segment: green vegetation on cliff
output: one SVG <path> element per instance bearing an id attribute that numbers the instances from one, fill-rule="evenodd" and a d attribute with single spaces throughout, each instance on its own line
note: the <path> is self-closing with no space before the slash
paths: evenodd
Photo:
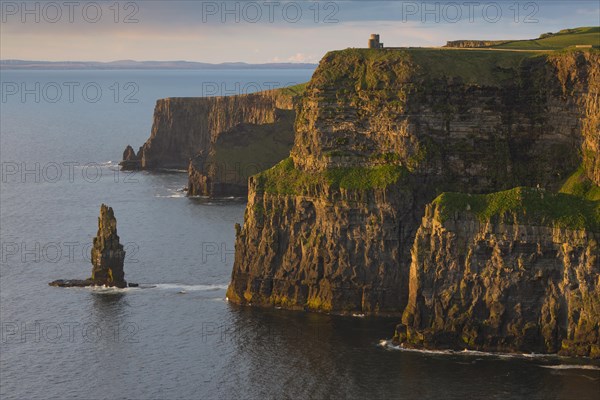
<path id="1" fill-rule="evenodd" d="M 326 87 L 331 86 L 338 90 L 361 90 L 384 88 L 391 90 L 395 83 L 409 80 L 412 70 L 408 53 L 404 50 L 384 51 L 373 49 L 358 49 L 350 48 L 344 50 L 328 52 L 325 56 L 310 82 L 308 87 Z"/>
<path id="2" fill-rule="evenodd" d="M 272 194 L 295 195 L 306 194 L 311 187 L 322 186 L 351 190 L 383 189 L 396 182 L 407 174 L 407 170 L 400 166 L 389 164 L 371 167 L 332 168 L 322 172 L 305 172 L 296 168 L 291 157 L 282 161 L 270 169 L 256 175 L 256 191 Z"/>
<path id="3" fill-rule="evenodd" d="M 481 221 L 486 222 L 496 217 L 515 216 L 518 222 L 546 226 L 553 226 L 572 229 L 589 229 L 593 231 L 600 231 L 600 201 L 592 201 L 576 196 L 563 193 L 553 193 L 540 189 L 519 187 L 510 190 L 489 194 L 475 195 L 459 193 L 444 193 L 437 197 L 433 203 L 437 209 L 438 215 L 442 222 L 446 221 L 456 213 L 468 211 L 474 213 Z"/>
<path id="4" fill-rule="evenodd" d="M 217 175 L 218 179 L 224 182 L 229 182 L 233 178 L 241 183 L 245 183 L 249 176 L 275 165 L 287 156 L 293 144 L 294 136 L 293 128 L 295 112 L 286 110 L 278 110 L 278 120 L 270 124 L 240 124 L 233 129 L 221 135 L 216 141 L 211 161 L 217 167 L 221 169 Z"/>
<path id="5" fill-rule="evenodd" d="M 505 82 L 513 80 L 523 60 L 540 55 L 534 52 L 518 52 L 474 50 L 415 49 L 411 49 L 410 54 L 416 65 L 418 65 L 421 73 L 430 79 L 459 78 L 465 83 L 486 86 L 497 86 Z"/>
<path id="6" fill-rule="evenodd" d="M 352 48 L 344 50 L 329 52 L 322 63 L 327 69 L 320 69 L 313 77 L 310 86 L 315 87 L 332 86 L 338 89 L 346 89 L 366 90 L 379 89 L 391 92 L 399 90 L 403 92 L 411 90 L 411 86 L 406 84 L 445 78 L 460 78 L 463 82 L 482 85 L 496 85 L 513 78 L 522 60 L 540 54 L 535 52 L 517 52 L 503 51 L 421 48 L 414 48 L 395 50 L 359 49 Z"/>
<path id="7" fill-rule="evenodd" d="M 585 45 L 600 46 L 600 27 L 581 27 L 579 28 L 567 29 L 551 34 L 544 34 L 538 39 L 511 41 L 495 46 L 491 48 L 505 49 L 526 50 L 558 50 L 577 45 Z"/>
<path id="8" fill-rule="evenodd" d="M 464 82 L 483 85 L 496 85 L 508 79 L 514 78 L 514 71 L 518 69 L 522 60 L 533 56 L 540 55 L 539 50 L 561 50 L 580 45 L 600 46 L 600 27 L 580 27 L 582 28 L 567 29 L 540 39 L 508 41 L 499 45 L 478 49 L 435 48 L 367 49 L 352 48 L 329 52 L 322 61 L 322 65 L 326 65 L 326 70 L 320 69 L 314 76 L 310 86 L 334 85 L 338 88 L 355 84 L 357 89 L 395 89 L 398 83 L 414 82 L 416 77 L 431 79 L 453 77 L 461 78 Z M 518 51 L 493 51 L 493 49 L 502 50 L 520 50 Z"/>
<path id="9" fill-rule="evenodd" d="M 301 96 L 303 95 L 306 89 L 308 82 L 303 83 L 292 86 L 286 87 L 279 89 L 282 95 Z"/>
<path id="10" fill-rule="evenodd" d="M 524 61 L 533 58 L 544 57 L 556 52 L 540 52 L 533 49 L 524 49 L 520 51 L 495 51 L 484 49 L 413 48 L 386 50 L 348 48 L 350 49 L 329 52 L 322 61 L 322 66 L 316 72 L 308 87 L 331 88 L 346 95 L 352 92 L 379 90 L 392 98 L 397 95 L 401 99 L 424 83 L 447 78 L 455 82 L 483 86 L 499 86 L 514 80 Z M 586 49 L 577 49 L 577 51 L 598 51 Z M 566 49 L 570 52 L 576 50 Z"/>
<path id="11" fill-rule="evenodd" d="M 294 122 L 296 117 L 295 108 L 305 90 L 306 83 L 297 85 L 253 94 L 206 99 L 194 99 L 205 105 L 194 113 L 195 122 L 190 124 L 195 128 L 205 125 L 205 142 L 193 149 L 198 153 L 193 156 L 188 168 L 189 173 L 188 186 L 190 195 L 231 196 L 246 195 L 248 179 L 252 175 L 270 168 L 289 155 L 294 142 Z M 189 132 L 188 128 L 184 127 L 185 132 Z M 183 101 L 186 104 L 193 101 Z M 165 131 L 172 129 L 168 126 Z"/>
<path id="12" fill-rule="evenodd" d="M 592 181 L 587 178 L 584 167 L 582 166 L 567 179 L 560 190 L 560 193 L 575 195 L 592 201 L 600 201 L 600 187 L 594 184 Z"/>

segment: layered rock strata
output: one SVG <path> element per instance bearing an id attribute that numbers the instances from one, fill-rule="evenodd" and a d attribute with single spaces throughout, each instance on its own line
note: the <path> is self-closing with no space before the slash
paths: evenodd
<path id="1" fill-rule="evenodd" d="M 513 352 L 559 353 L 564 355 L 600 357 L 600 204 L 564 194 L 557 195 L 538 189 L 520 189 L 484 196 L 444 194 L 428 206 L 414 242 L 410 269 L 409 300 L 400 325 L 396 329 L 395 341 L 409 347 L 442 348 Z"/>
<path id="2" fill-rule="evenodd" d="M 150 138 L 136 153 L 129 145 L 125 151 L 121 165 L 123 169 L 187 169 L 189 173 L 189 194 L 214 196 L 237 195 L 247 195 L 247 177 L 258 172 L 269 168 L 287 156 L 293 143 L 294 105 L 304 86 L 299 86 L 236 96 L 196 98 L 170 98 L 158 100 L 154 112 L 154 120 Z"/>
<path id="3" fill-rule="evenodd" d="M 308 86 L 296 119 L 296 136 L 291 158 L 252 178 L 244 226 L 237 229 L 236 256 L 227 298 L 236 303 L 342 313 L 401 314 L 408 302 L 411 249 L 427 203 L 444 191 L 487 193 L 523 185 L 555 190 L 582 163 L 581 152 L 596 135 L 592 123 L 597 120 L 597 77 L 600 61 L 597 51 L 553 54 L 418 49 L 404 51 L 348 50 L 326 54 Z"/>

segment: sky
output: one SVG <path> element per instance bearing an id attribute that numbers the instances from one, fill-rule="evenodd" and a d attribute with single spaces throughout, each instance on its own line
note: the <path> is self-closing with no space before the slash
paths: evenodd
<path id="1" fill-rule="evenodd" d="M 352 47 L 366 47 L 370 33 L 379 33 L 386 46 L 441 46 L 448 40 L 469 39 L 515 39 L 534 38 L 545 32 L 555 32 L 564 28 L 600 25 L 600 2 L 596 0 L 586 1 L 439 1 L 435 2 L 409 1 L 117 1 L 84 1 L 66 0 L 44 1 L 1 1 L 0 59 L 44 60 L 49 61 L 182 60 L 217 63 L 228 62 L 266 63 L 271 62 L 317 62 L 327 51 Z"/>

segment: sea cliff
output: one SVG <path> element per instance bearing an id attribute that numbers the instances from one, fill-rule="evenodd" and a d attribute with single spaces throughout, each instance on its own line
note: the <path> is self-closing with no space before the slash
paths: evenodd
<path id="1" fill-rule="evenodd" d="M 386 51 L 349 49 L 326 54 L 309 83 L 296 115 L 295 140 L 290 158 L 250 179 L 244 225 L 237 227 L 236 256 L 227 298 L 236 303 L 342 313 L 401 315 L 409 302 L 411 251 L 427 205 L 443 192 L 489 193 L 521 186 L 533 186 L 553 192 L 583 163 L 585 178 L 598 184 L 598 79 L 600 60 L 598 51 L 571 51 L 547 53 L 419 49 Z"/>
<path id="2" fill-rule="evenodd" d="M 600 247 L 600 202 L 587 200 L 567 194 L 554 194 L 541 189 L 518 188 L 509 191 L 485 195 L 443 194 L 427 207 L 413 245 L 410 272 L 409 299 L 401 324 L 397 327 L 394 341 L 408 347 L 442 348 L 547 353 L 559 353 L 564 355 L 600 357 Z"/>
<path id="3" fill-rule="evenodd" d="M 188 98 L 169 98 L 157 100 L 151 136 L 137 153 L 129 145 L 125 151 L 121 165 L 125 169 L 186 169 L 189 173 L 189 194 L 210 196 L 233 195 L 245 196 L 247 192 L 247 177 L 272 166 L 287 156 L 293 143 L 294 106 L 296 99 L 302 92 L 303 86 L 299 85 L 294 87 L 233 96 Z"/>

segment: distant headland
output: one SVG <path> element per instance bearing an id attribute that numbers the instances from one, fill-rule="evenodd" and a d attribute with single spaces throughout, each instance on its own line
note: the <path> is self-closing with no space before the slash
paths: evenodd
<path id="1" fill-rule="evenodd" d="M 147 69 L 182 70 L 227 69 L 315 69 L 318 64 L 304 63 L 275 63 L 253 64 L 242 62 L 209 63 L 186 61 L 144 61 L 122 60 L 107 62 L 85 61 L 47 61 L 25 60 L 8 59 L 6 60 L 0 60 L 0 69 L 7 70 L 20 70 L 24 69 L 35 70 L 99 70 L 130 69 L 134 70 Z"/>

